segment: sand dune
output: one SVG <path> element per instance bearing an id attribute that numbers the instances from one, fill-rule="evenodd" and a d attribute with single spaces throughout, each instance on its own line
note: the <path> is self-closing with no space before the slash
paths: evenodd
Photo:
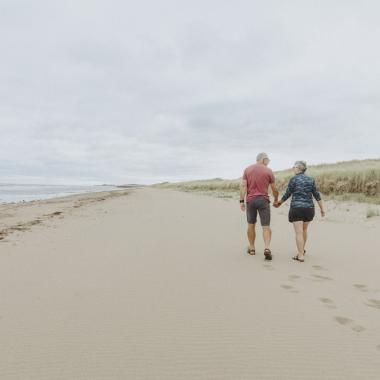
<path id="1" fill-rule="evenodd" d="M 380 372 L 380 295 L 379 268 L 380 218 L 360 219 L 360 211 L 349 213 L 337 203 L 325 221 L 318 218 L 311 227 L 310 241 L 305 264 L 293 262 L 290 258 L 294 252 L 293 231 L 286 218 L 286 209 L 273 210 L 273 262 L 264 262 L 262 242 L 258 241 L 256 257 L 245 254 L 245 219 L 235 200 L 214 198 L 164 189 L 142 188 L 117 194 L 78 196 L 17 206 L 0 207 L 2 238 L 0 242 L 0 379 L 319 379 L 378 379 Z"/>

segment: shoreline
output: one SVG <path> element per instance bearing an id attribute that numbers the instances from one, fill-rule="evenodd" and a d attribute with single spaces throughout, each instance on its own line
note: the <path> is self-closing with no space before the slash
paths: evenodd
<path id="1" fill-rule="evenodd" d="M 141 187 L 140 185 L 95 185 L 91 186 L 59 185 L 37 185 L 29 184 L 25 185 L 21 184 L 0 184 L 0 205 L 15 204 L 25 203 L 35 201 L 52 200 L 75 195 L 82 195 L 107 192 L 112 191 L 117 191 Z"/>
<path id="2" fill-rule="evenodd" d="M 0 241 L 4 241 L 8 236 L 16 232 L 29 231 L 32 226 L 40 224 L 49 219 L 58 217 L 66 211 L 72 211 L 88 205 L 92 203 L 127 195 L 133 190 L 130 189 L 117 189 L 113 190 L 72 194 L 46 199 L 5 203 L 0 204 Z"/>

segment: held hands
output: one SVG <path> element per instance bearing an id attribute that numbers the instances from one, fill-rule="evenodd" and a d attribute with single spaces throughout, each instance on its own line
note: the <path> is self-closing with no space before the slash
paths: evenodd
<path id="1" fill-rule="evenodd" d="M 281 206 L 282 202 L 280 201 L 276 201 L 276 199 L 273 203 L 273 207 L 278 208 Z"/>

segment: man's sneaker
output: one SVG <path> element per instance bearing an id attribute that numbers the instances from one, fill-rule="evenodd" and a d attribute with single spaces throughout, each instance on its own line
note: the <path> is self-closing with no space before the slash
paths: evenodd
<path id="1" fill-rule="evenodd" d="M 271 249 L 265 249 L 264 252 L 265 260 L 269 260 L 268 261 L 272 260 L 272 254 L 270 250 Z"/>

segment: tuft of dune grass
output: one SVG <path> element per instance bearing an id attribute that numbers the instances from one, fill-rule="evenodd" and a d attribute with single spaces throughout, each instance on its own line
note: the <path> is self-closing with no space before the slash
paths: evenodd
<path id="1" fill-rule="evenodd" d="M 352 200 L 380 204 L 380 159 L 371 159 L 367 160 L 358 160 L 328 164 L 315 165 L 308 168 L 307 173 L 315 178 L 319 191 L 328 198 L 332 198 L 344 200 Z M 179 189 L 185 191 L 212 193 L 217 196 L 222 197 L 230 197 L 234 198 L 239 196 L 240 179 L 228 180 L 224 180 L 220 178 L 213 179 L 171 183 L 167 182 L 153 185 L 155 187 Z M 287 185 L 293 174 L 291 170 L 275 172 L 277 186 L 281 192 L 285 191 Z"/>
<path id="2" fill-rule="evenodd" d="M 366 217 L 368 218 L 377 217 L 375 216 L 380 216 L 380 214 L 379 210 L 369 209 L 367 211 Z"/>

